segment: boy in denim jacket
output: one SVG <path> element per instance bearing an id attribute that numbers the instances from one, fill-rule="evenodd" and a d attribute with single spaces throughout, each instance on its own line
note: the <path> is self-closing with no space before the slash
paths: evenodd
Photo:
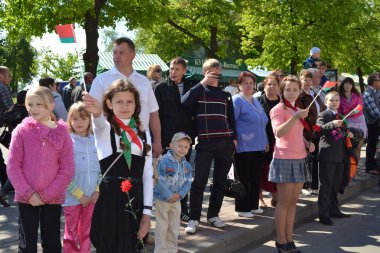
<path id="1" fill-rule="evenodd" d="M 154 196 L 156 200 L 156 218 L 155 241 L 155 253 L 174 253 L 178 251 L 178 238 L 180 227 L 180 218 L 181 208 L 180 201 L 190 190 L 192 179 L 191 170 L 191 166 L 186 160 L 185 156 L 188 152 L 192 142 L 190 137 L 186 133 L 180 132 L 174 135 L 171 141 L 170 146 L 171 150 L 167 152 L 157 166 L 157 170 L 158 180 L 154 189 Z"/>

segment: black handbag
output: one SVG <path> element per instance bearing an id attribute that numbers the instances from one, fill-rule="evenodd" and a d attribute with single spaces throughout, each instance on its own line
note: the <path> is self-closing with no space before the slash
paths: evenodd
<path id="1" fill-rule="evenodd" d="M 235 179 L 233 179 L 227 178 L 225 183 L 224 192 L 224 196 L 227 197 L 238 199 L 240 200 L 244 198 L 246 194 L 246 191 L 243 183 L 239 181 L 238 175 L 237 175 L 235 163 L 233 162 L 234 171 L 234 175 Z M 210 191 L 212 191 L 213 185 L 213 183 L 211 183 L 210 186 Z"/>

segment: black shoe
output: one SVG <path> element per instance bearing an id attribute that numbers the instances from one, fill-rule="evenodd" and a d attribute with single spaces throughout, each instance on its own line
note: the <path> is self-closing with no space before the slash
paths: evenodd
<path id="1" fill-rule="evenodd" d="M 291 247 L 290 247 L 289 243 L 281 244 L 279 244 L 276 240 L 275 245 L 278 251 L 278 253 L 291 253 L 293 252 Z"/>
<path id="2" fill-rule="evenodd" d="M 295 245 L 294 241 L 290 242 L 288 242 L 289 247 L 291 248 L 291 252 L 294 253 L 302 253 L 300 250 L 299 251 Z"/>
<path id="3" fill-rule="evenodd" d="M 335 218 L 348 218 L 352 216 L 349 214 L 347 214 L 340 212 L 337 213 L 332 215 L 330 215 L 330 217 Z"/>
<path id="4" fill-rule="evenodd" d="M 325 225 L 332 225 L 335 223 L 328 217 L 321 217 L 319 218 L 320 222 L 321 223 Z"/>
<path id="5" fill-rule="evenodd" d="M 0 193 L 0 204 L 4 206 L 2 207 L 9 207 L 10 205 L 8 201 L 6 199 L 5 195 L 2 193 Z"/>

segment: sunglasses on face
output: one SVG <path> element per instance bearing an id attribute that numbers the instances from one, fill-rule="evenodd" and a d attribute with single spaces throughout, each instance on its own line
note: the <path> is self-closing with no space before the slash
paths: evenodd
<path id="1" fill-rule="evenodd" d="M 161 69 L 157 69 L 155 70 L 154 71 L 154 72 L 159 73 L 163 72 L 162 71 Z"/>

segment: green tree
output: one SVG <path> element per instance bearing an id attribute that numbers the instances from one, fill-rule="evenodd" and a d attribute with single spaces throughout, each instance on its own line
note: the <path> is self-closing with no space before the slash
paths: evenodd
<path id="1" fill-rule="evenodd" d="M 335 66 L 336 66 L 344 72 L 354 73 L 358 74 L 361 91 L 362 93 L 365 89 L 364 84 L 363 75 L 379 70 L 380 66 L 379 60 L 380 58 L 380 1 L 372 1 L 360 0 L 356 2 L 355 11 L 351 14 L 355 16 L 354 21 L 346 27 L 346 33 L 347 37 L 344 42 L 336 44 L 333 62 Z"/>
<path id="2" fill-rule="evenodd" d="M 155 22 L 149 27 L 139 30 L 137 34 L 137 44 L 147 53 L 158 53 L 164 60 L 168 60 L 177 55 L 190 55 L 206 57 L 217 57 L 235 59 L 242 57 L 240 46 L 240 39 L 241 35 L 239 28 L 236 24 L 238 17 L 238 9 L 235 1 L 225 0 L 173 0 L 169 1 L 165 1 L 162 5 L 165 11 L 165 15 L 162 22 Z"/>
<path id="3" fill-rule="evenodd" d="M 117 31 L 111 28 L 104 28 L 101 34 L 101 40 L 105 48 L 105 51 L 108 52 L 112 52 L 113 48 L 113 41 L 119 37 L 119 35 Z"/>
<path id="4" fill-rule="evenodd" d="M 253 0 L 255 1 L 242 0 L 242 18 L 239 23 L 243 28 L 242 48 L 244 53 L 250 53 L 255 56 L 247 60 L 248 64 L 254 66 L 260 65 L 270 68 L 282 68 L 290 71 L 294 75 L 302 66 L 303 61 L 308 57 L 310 48 L 314 46 L 319 46 L 322 50 L 322 58 L 330 61 L 332 57 L 337 44 L 344 44 L 347 37 L 346 30 L 346 26 L 354 22 L 354 17 L 352 14 L 357 6 L 355 0 L 340 1 L 342 0 L 318 1 L 290 0 Z"/>
<path id="5" fill-rule="evenodd" d="M 99 58 L 98 55 L 98 46 L 97 44 L 99 36 L 98 29 L 104 27 L 114 27 L 116 22 L 121 20 L 125 20 L 130 28 L 142 27 L 150 25 L 154 20 L 158 20 L 161 15 L 159 11 L 160 7 L 157 11 L 152 11 L 159 2 L 152 0 L 144 1 L 132 0 L 128 1 L 120 0 L 82 0 L 60 1 L 38 0 L 4 0 L 0 2 L 0 26 L 3 27 L 13 36 L 21 33 L 27 36 L 41 36 L 45 33 L 54 31 L 55 25 L 62 24 L 75 23 L 84 27 L 86 34 L 86 51 L 83 55 L 83 59 L 85 64 L 85 71 L 89 71 L 95 74 Z"/>
<path id="6" fill-rule="evenodd" d="M 4 65 L 8 67 L 12 72 L 12 77 L 11 88 L 12 92 L 17 92 L 19 88 L 22 88 L 28 84 L 32 79 L 36 72 L 35 62 L 36 60 L 36 51 L 24 37 L 14 39 L 7 37 L 0 40 L 0 65 Z"/>
<path id="7" fill-rule="evenodd" d="M 68 80 L 72 75 L 78 79 L 80 74 L 78 63 L 78 59 L 77 54 L 69 53 L 64 57 L 54 53 L 48 48 L 43 48 L 39 53 L 39 71 L 38 76 L 50 76 L 54 78 L 58 78 L 64 80 Z"/>

